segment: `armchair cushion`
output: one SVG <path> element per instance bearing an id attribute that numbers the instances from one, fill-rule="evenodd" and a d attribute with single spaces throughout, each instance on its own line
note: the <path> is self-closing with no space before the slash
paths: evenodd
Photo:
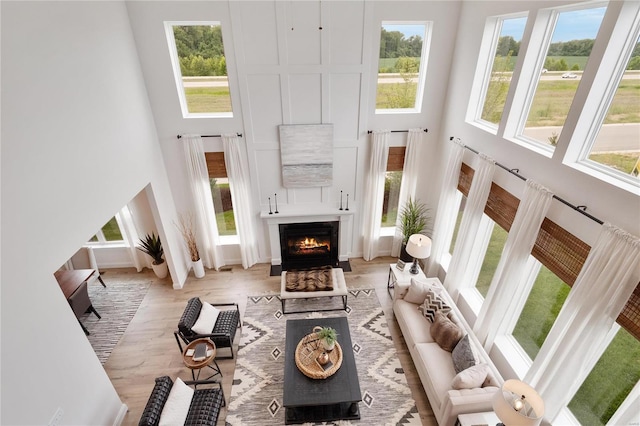
<path id="1" fill-rule="evenodd" d="M 171 426 L 184 424 L 188 414 L 194 393 L 194 389 L 188 386 L 178 377 L 173 385 L 166 401 L 159 420 L 159 426 Z"/>
<path id="2" fill-rule="evenodd" d="M 155 385 L 148 400 L 140 420 L 139 422 L 139 426 L 153 426 L 157 425 L 172 387 L 173 386 L 173 382 L 169 376 L 162 376 L 155 379 Z"/>
<path id="3" fill-rule="evenodd" d="M 188 336 L 192 334 L 192 328 L 199 316 L 202 307 L 202 303 L 198 297 L 190 298 L 181 317 L 178 324 L 179 331 L 184 335 Z"/>
<path id="4" fill-rule="evenodd" d="M 208 334 L 212 332 L 216 323 L 220 310 L 214 307 L 210 304 L 206 302 L 201 302 L 202 306 L 198 318 L 190 330 L 198 334 Z"/>

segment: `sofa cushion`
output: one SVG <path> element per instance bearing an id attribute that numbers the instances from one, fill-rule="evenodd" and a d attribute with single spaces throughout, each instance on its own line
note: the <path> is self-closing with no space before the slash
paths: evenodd
<path id="1" fill-rule="evenodd" d="M 454 366 L 456 373 L 459 373 L 464 370 L 478 363 L 478 358 L 472 345 L 470 342 L 469 336 L 467 333 L 456 345 L 452 352 L 452 358 Z"/>
<path id="2" fill-rule="evenodd" d="M 171 426 L 184 424 L 190 408 L 192 398 L 194 393 L 194 389 L 188 386 L 179 378 L 177 378 L 172 387 L 159 420 L 159 426 Z"/>
<path id="3" fill-rule="evenodd" d="M 429 342 L 434 342 L 430 332 L 431 323 L 429 323 L 417 308 L 415 304 L 409 303 L 402 299 L 394 301 L 394 310 L 396 318 L 400 325 L 402 330 L 403 336 L 406 342 L 407 347 L 411 348 L 418 343 Z"/>
<path id="4" fill-rule="evenodd" d="M 434 290 L 428 289 L 423 303 L 419 308 L 423 314 L 430 322 L 434 322 L 435 314 L 436 312 L 440 311 L 445 314 L 451 313 L 451 308 Z"/>
<path id="5" fill-rule="evenodd" d="M 421 379 L 426 392 L 430 397 L 430 402 L 435 398 L 437 398 L 436 404 L 441 405 L 448 392 L 451 388 L 451 379 L 456 375 L 451 359 L 451 354 L 441 348 L 436 342 L 432 343 L 416 344 L 416 351 L 420 359 L 414 361 L 417 367 L 419 363 L 426 372 L 426 375 L 422 375 Z M 440 405 L 435 410 L 441 410 Z"/>
<path id="6" fill-rule="evenodd" d="M 411 278 L 409 287 L 404 297 L 407 302 L 414 303 L 419 305 L 423 303 L 429 291 L 439 294 L 442 289 L 434 286 L 430 284 L 419 280 L 415 278 Z"/>
<path id="7" fill-rule="evenodd" d="M 203 335 L 204 334 L 211 334 L 213 330 L 217 320 L 220 310 L 214 307 L 210 304 L 206 302 L 202 302 L 202 306 L 198 317 L 196 321 L 193 325 L 191 329 L 195 333 Z"/>
<path id="8" fill-rule="evenodd" d="M 481 363 L 468 368 L 458 373 L 451 382 L 451 387 L 454 389 L 469 389 L 482 387 L 489 371 L 488 365 L 484 363 Z"/>
<path id="9" fill-rule="evenodd" d="M 430 329 L 431 334 L 435 342 L 443 349 L 449 352 L 453 350 L 464 334 L 464 331 L 454 323 L 440 310 L 435 313 L 435 318 Z"/>

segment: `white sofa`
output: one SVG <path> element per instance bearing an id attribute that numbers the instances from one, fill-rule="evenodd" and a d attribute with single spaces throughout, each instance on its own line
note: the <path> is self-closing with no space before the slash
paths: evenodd
<path id="1" fill-rule="evenodd" d="M 404 298 L 408 292 L 411 283 L 396 283 L 394 287 L 393 302 L 393 310 L 437 421 L 441 425 L 454 425 L 459 414 L 492 411 L 492 399 L 504 380 L 482 346 L 437 278 L 427 278 L 425 283 L 439 289 L 439 296 L 451 309 L 448 317 L 469 336 L 469 342 L 475 353 L 478 364 L 487 364 L 474 369 L 487 370 L 487 375 L 480 387 L 454 389 L 452 382 L 456 378 L 457 387 L 467 387 L 467 385 L 459 385 L 461 376 L 455 370 L 451 353 L 441 348 L 431 335 L 431 323 L 418 308 L 420 304 L 408 302 Z"/>

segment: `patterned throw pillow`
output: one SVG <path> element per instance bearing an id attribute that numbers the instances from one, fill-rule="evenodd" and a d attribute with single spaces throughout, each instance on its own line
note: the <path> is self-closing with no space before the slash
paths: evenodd
<path id="1" fill-rule="evenodd" d="M 435 318 L 430 330 L 431 335 L 436 343 L 443 349 L 449 352 L 453 350 L 464 334 L 464 331 L 454 323 L 441 311 L 436 311 Z"/>
<path id="2" fill-rule="evenodd" d="M 477 364 L 478 362 L 477 356 L 474 351 L 469 339 L 469 335 L 467 334 L 461 339 L 455 347 L 452 352 L 452 358 L 454 366 L 456 373 L 459 373 L 464 370 Z"/>
<path id="3" fill-rule="evenodd" d="M 431 290 L 426 291 L 426 296 L 423 304 L 419 308 L 423 314 L 430 322 L 434 322 L 435 314 L 437 311 L 441 311 L 446 315 L 451 311 L 451 307 L 442 299 L 434 292 Z"/>

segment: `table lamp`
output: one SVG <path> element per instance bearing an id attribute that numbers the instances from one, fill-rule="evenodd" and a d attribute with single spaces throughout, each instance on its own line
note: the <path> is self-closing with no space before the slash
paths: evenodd
<path id="1" fill-rule="evenodd" d="M 413 257 L 413 263 L 411 267 L 409 272 L 412 274 L 418 274 L 419 270 L 418 265 L 418 259 L 425 259 L 429 257 L 431 252 L 431 247 L 432 243 L 430 238 L 424 235 L 420 234 L 414 234 L 410 236 L 406 246 L 406 250 L 409 255 Z"/>
<path id="2" fill-rule="evenodd" d="M 538 393 L 529 385 L 519 380 L 515 380 L 511 379 L 504 382 L 503 386 L 497 391 L 493 399 L 493 409 L 498 418 L 502 421 L 502 424 L 507 426 L 516 425 L 520 426 L 539 425 L 544 414 L 544 402 Z"/>

